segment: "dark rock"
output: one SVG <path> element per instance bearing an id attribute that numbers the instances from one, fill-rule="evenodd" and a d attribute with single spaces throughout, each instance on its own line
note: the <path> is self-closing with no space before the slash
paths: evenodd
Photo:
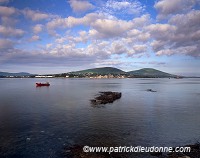
<path id="1" fill-rule="evenodd" d="M 191 147 L 192 150 L 200 150 L 200 143 L 196 143 L 196 144 L 191 145 L 187 145 L 185 146 Z"/>
<path id="2" fill-rule="evenodd" d="M 103 104 L 112 103 L 116 100 L 121 98 L 121 92 L 115 92 L 108 91 L 104 92 L 99 92 L 99 95 L 93 99 L 91 100 L 90 100 L 93 105 L 98 105 Z"/>
<path id="3" fill-rule="evenodd" d="M 151 92 L 158 92 L 156 91 L 151 89 L 147 89 L 146 91 Z"/>

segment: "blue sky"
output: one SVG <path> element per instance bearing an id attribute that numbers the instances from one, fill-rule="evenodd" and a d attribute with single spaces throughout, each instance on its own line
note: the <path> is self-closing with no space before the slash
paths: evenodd
<path id="1" fill-rule="evenodd" d="M 171 73 L 182 75 L 191 75 L 200 76 L 200 0 L 159 0 L 154 1 L 144 0 L 101 0 L 97 1 L 87 0 L 30 0 L 25 1 L 17 0 L 0 0 L 0 71 L 15 72 L 26 72 L 43 74 L 44 73 L 60 73 L 90 68 L 110 66 L 119 68 L 125 71 L 136 70 L 142 68 L 154 68 Z"/>

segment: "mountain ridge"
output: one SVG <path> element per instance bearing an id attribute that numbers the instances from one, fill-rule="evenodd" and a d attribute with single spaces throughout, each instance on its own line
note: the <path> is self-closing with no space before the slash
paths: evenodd
<path id="1" fill-rule="evenodd" d="M 112 73 L 113 74 L 126 73 L 126 72 L 117 68 L 111 67 L 101 67 L 99 68 L 94 68 L 88 69 L 77 71 L 70 72 L 68 73 L 75 74 L 81 74 L 79 73 L 84 74 L 89 73 L 104 74 L 108 74 Z"/>
<path id="2" fill-rule="evenodd" d="M 178 75 L 175 75 L 161 71 L 156 69 L 150 68 L 145 68 L 141 69 L 127 72 L 129 73 L 129 74 L 137 76 L 141 76 L 146 77 L 144 76 L 152 77 L 156 77 L 154 76 L 159 77 L 174 77 Z"/>
<path id="3" fill-rule="evenodd" d="M 177 75 L 172 74 L 161 71 L 156 69 L 150 68 L 145 68 L 137 70 L 129 71 L 128 72 L 121 70 L 117 68 L 111 67 L 101 67 L 99 68 L 87 69 L 79 71 L 73 71 L 68 73 L 68 74 L 81 75 L 91 74 L 106 75 L 112 74 L 113 75 L 128 75 L 138 77 L 176 77 Z"/>

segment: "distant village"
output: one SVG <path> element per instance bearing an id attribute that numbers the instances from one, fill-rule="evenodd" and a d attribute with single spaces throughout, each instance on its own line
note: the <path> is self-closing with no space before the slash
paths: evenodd
<path id="1" fill-rule="evenodd" d="M 36 78 L 55 78 L 59 77 L 64 78 L 92 78 L 90 79 L 94 78 L 96 79 L 107 78 L 129 78 L 134 76 L 130 76 L 126 74 L 99 74 L 93 73 L 77 74 L 67 73 L 66 75 L 65 73 L 63 74 L 47 75 L 38 75 L 33 77 Z"/>
<path id="2" fill-rule="evenodd" d="M 46 75 L 33 75 L 17 76 L 12 76 L 14 75 L 8 76 L 0 76 L 2 78 L 89 78 L 93 79 L 92 78 L 96 79 L 107 78 L 130 78 L 134 77 L 133 75 L 123 74 L 100 74 L 92 73 L 78 74 L 68 73 L 64 73 L 62 74 Z"/>

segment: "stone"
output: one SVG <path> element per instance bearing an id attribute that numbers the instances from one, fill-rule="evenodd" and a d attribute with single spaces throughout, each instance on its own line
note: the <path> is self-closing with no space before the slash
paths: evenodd
<path id="1" fill-rule="evenodd" d="M 121 98 L 121 92 L 116 92 L 107 91 L 103 92 L 99 92 L 99 95 L 93 99 L 91 100 L 90 100 L 93 105 L 98 105 L 103 104 L 112 103 L 116 100 Z"/>

